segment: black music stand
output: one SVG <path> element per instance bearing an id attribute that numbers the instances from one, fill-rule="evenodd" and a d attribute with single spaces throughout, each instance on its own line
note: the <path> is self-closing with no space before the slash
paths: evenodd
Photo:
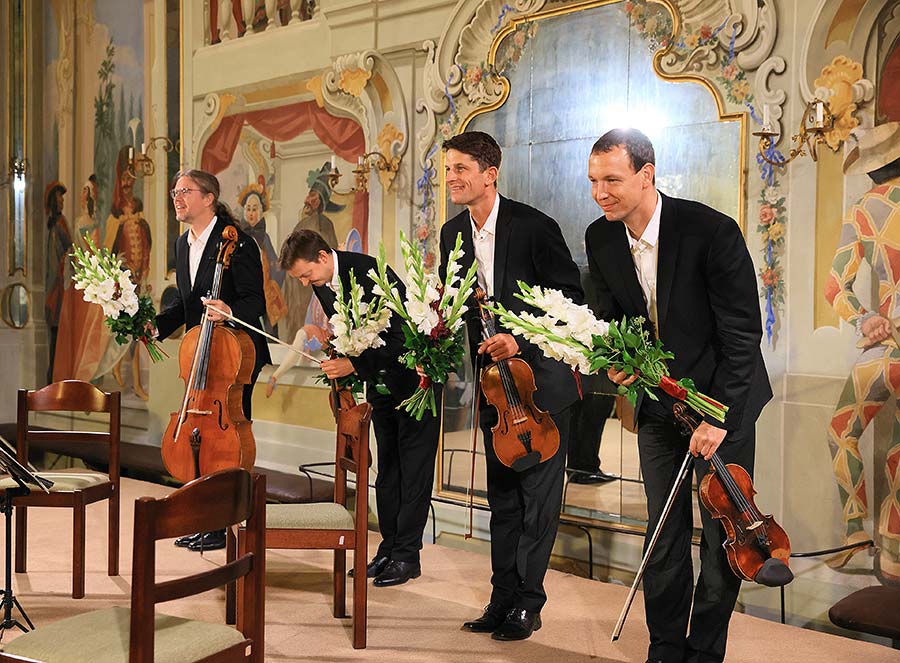
<path id="1" fill-rule="evenodd" d="M 0 435 L 0 466 L 19 486 L 7 488 L 0 508 L 5 517 L 5 583 L 0 602 L 2 609 L 2 621 L 0 621 L 0 641 L 5 630 L 16 627 L 27 633 L 29 629 L 12 616 L 13 607 L 17 608 L 32 631 L 35 627 L 14 595 L 12 584 L 12 524 L 13 502 L 16 497 L 31 494 L 31 486 L 47 492 L 53 482 L 38 476 L 31 470 L 22 465 L 10 451 L 13 447 Z"/>

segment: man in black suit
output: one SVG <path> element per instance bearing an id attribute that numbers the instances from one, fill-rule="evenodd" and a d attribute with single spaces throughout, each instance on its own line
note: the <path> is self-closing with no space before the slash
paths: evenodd
<path id="1" fill-rule="evenodd" d="M 265 313 L 262 266 L 259 249 L 254 241 L 238 229 L 237 243 L 228 269 L 224 270 L 218 300 L 207 299 L 211 290 L 222 232 L 228 224 L 238 227 L 224 204 L 219 201 L 219 182 L 212 174 L 190 168 L 177 173 L 171 192 L 177 220 L 190 226 L 175 242 L 177 297 L 155 317 L 160 340 L 166 338 L 183 325 L 189 329 L 201 323 L 204 312 L 213 321 L 225 320 L 224 315 L 204 308 L 209 304 L 255 326 L 261 326 L 260 319 Z M 244 415 L 250 421 L 252 391 L 262 366 L 271 361 L 267 343 L 260 334 L 249 332 L 256 351 L 255 364 L 250 383 L 244 386 L 242 403 Z M 194 550 L 210 550 L 225 547 L 225 535 L 224 530 L 198 535 L 179 538 L 175 544 Z"/>
<path id="2" fill-rule="evenodd" d="M 356 357 L 342 357 L 323 361 L 320 368 L 331 381 L 354 373 L 366 382 L 367 399 L 373 406 L 372 420 L 376 439 L 378 470 L 375 486 L 378 518 L 382 541 L 374 557 L 367 567 L 367 577 L 374 577 L 374 585 L 380 587 L 398 585 L 421 576 L 419 553 L 429 510 L 440 425 L 440 419 L 427 411 L 420 422 L 397 406 L 412 394 L 420 382 L 416 372 L 403 366 L 398 359 L 406 351 L 400 316 L 393 315 L 388 329 L 383 332 L 384 346 L 366 350 Z M 373 283 L 366 273 L 376 267 L 376 260 L 368 255 L 332 249 L 320 234 L 308 229 L 300 229 L 291 233 L 281 249 L 280 264 L 290 277 L 298 279 L 304 286 L 311 286 L 328 317 L 334 315 L 338 286 L 349 298 L 351 270 L 363 291 L 363 302 L 373 300 Z M 404 285 L 390 269 L 388 273 L 404 296 Z M 440 409 L 440 386 L 435 384 L 435 395 Z M 389 393 L 379 386 L 381 381 Z"/>
<path id="3" fill-rule="evenodd" d="M 545 357 L 535 346 L 503 331 L 478 344 L 482 336 L 477 304 L 471 301 L 467 323 L 471 354 L 476 367 L 518 355 L 533 369 L 537 390 L 534 395 L 536 406 L 550 413 L 560 433 L 559 451 L 549 459 L 520 473 L 502 464 L 494 451 L 491 429 L 498 421 L 497 410 L 481 400 L 479 417 L 485 443 L 488 499 L 491 511 L 492 596 L 481 617 L 465 623 L 462 629 L 474 632 L 490 632 L 496 640 L 522 640 L 541 627 L 540 612 L 547 599 L 542 584 L 557 531 L 569 430 L 569 407 L 579 398 L 574 374 L 563 364 Z M 583 296 L 579 273 L 557 223 L 539 210 L 498 195 L 496 185 L 502 153 L 494 138 L 481 132 L 467 132 L 444 141 L 446 184 L 453 202 L 468 208 L 441 227 L 442 272 L 459 233 L 463 237 L 463 271 L 477 260 L 479 283 L 491 299 L 514 311 L 532 310 L 513 294 L 518 291 L 517 280 L 560 290 L 579 304 Z"/>
<path id="4" fill-rule="evenodd" d="M 708 460 L 717 449 L 724 462 L 741 464 L 752 475 L 755 444 L 755 422 L 772 393 L 760 348 L 762 334 L 754 268 L 740 229 L 732 219 L 700 203 L 664 196 L 655 189 L 655 159 L 652 144 L 639 130 L 618 128 L 602 136 L 593 146 L 588 169 L 593 198 L 606 214 L 588 227 L 585 239 L 590 273 L 596 290 L 596 313 L 608 320 L 641 315 L 675 357 L 667 363 L 674 378 L 691 377 L 700 391 L 730 406 L 724 425 L 707 416 L 690 438 L 678 431 L 672 412 L 672 399 L 660 393 L 660 403 L 644 398 L 638 404 L 638 448 L 648 506 L 648 538 L 654 530 L 680 464 L 688 449 L 696 456 L 695 468 L 698 481 L 708 472 Z M 665 524 L 643 577 L 647 623 L 650 634 L 649 660 L 670 663 L 720 661 L 724 660 L 728 625 L 741 582 L 729 567 L 723 547 L 724 528 L 702 507 L 701 571 L 692 597 L 691 537 L 693 528 L 690 487 L 686 481 Z M 612 368 L 608 377 L 618 384 L 630 384 L 634 378 Z"/>

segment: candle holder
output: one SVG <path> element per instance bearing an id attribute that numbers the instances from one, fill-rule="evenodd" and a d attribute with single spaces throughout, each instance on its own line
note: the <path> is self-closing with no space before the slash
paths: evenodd
<path id="1" fill-rule="evenodd" d="M 389 159 L 380 152 L 374 151 L 363 154 L 358 158 L 357 165 L 352 171 L 355 177 L 355 185 L 347 191 L 338 191 L 336 187 L 342 175 L 336 166 L 332 165 L 332 171 L 328 174 L 329 184 L 334 191 L 345 194 L 362 191 L 368 191 L 368 181 L 369 173 L 373 168 L 381 173 L 386 173 L 388 177 L 388 183 L 386 188 L 390 188 L 394 178 L 399 170 L 400 158 L 395 156 Z"/>
<path id="2" fill-rule="evenodd" d="M 8 186 L 12 183 L 16 185 L 24 182 L 30 168 L 30 165 L 27 159 L 11 156 L 8 162 L 8 172 L 6 177 L 0 182 L 0 186 Z"/>
<path id="3" fill-rule="evenodd" d="M 759 154 L 764 161 L 774 166 L 783 167 L 796 158 L 808 152 L 813 161 L 817 161 L 817 149 L 818 145 L 825 142 L 825 134 L 833 129 L 834 117 L 826 101 L 815 98 L 808 103 L 802 115 L 798 133 L 792 136 L 791 142 L 796 145 L 791 147 L 788 156 L 773 160 L 769 156 L 772 147 L 780 134 L 772 130 L 767 121 L 759 131 L 752 134 L 759 137 Z"/>
<path id="4" fill-rule="evenodd" d="M 136 155 L 133 148 L 129 147 L 129 158 L 126 170 L 134 179 L 151 176 L 155 173 L 156 167 L 149 153 L 158 146 L 167 153 L 173 151 L 176 147 L 172 140 L 165 136 L 151 137 L 147 142 L 142 145 L 141 153 Z"/>

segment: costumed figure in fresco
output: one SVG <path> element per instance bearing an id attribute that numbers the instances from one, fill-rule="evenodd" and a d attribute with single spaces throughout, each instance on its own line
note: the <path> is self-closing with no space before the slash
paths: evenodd
<path id="1" fill-rule="evenodd" d="M 131 270 L 131 276 L 140 295 L 149 291 L 151 235 L 150 228 L 144 217 L 142 201 L 134 195 L 135 176 L 128 170 L 129 149 L 126 145 L 120 149 L 116 165 L 116 176 L 110 215 L 106 223 L 104 246 L 121 258 L 124 267 Z M 140 381 L 140 357 L 138 344 L 120 347 L 111 340 L 96 378 L 111 370 L 116 381 L 121 386 L 125 385 L 121 374 L 122 362 L 130 358 L 133 391 L 140 399 L 147 400 L 148 396 Z"/>
<path id="2" fill-rule="evenodd" d="M 858 145 L 846 156 L 843 172 L 850 175 L 867 174 L 875 184 L 847 213 L 825 290 L 825 297 L 842 318 L 855 326 L 863 338 L 859 345 L 863 348 L 848 377 L 829 425 L 828 438 L 846 526 L 846 544 L 869 540 L 863 524 L 868 515 L 864 463 L 859 450 L 859 440 L 868 425 L 887 402 L 894 403 L 894 425 L 886 456 L 887 493 L 881 505 L 877 526 L 882 543 L 875 559 L 875 574 L 883 584 L 900 585 L 900 426 L 900 350 L 898 346 L 900 318 L 900 122 L 891 122 L 860 133 Z M 878 297 L 877 310 L 866 310 L 852 290 L 860 265 L 864 262 L 870 263 L 873 282 L 877 282 Z M 832 568 L 842 568 L 865 545 L 836 555 L 827 561 Z"/>
<path id="3" fill-rule="evenodd" d="M 284 271 L 278 267 L 278 257 L 266 228 L 266 214 L 269 210 L 270 200 L 268 191 L 265 186 L 261 175 L 258 183 L 248 185 L 239 193 L 238 201 L 243 210 L 243 217 L 239 225 L 240 229 L 252 237 L 260 249 L 263 271 L 264 287 L 266 302 L 265 331 L 274 335 L 279 321 L 288 312 L 282 291 L 284 280 Z"/>
<path id="4" fill-rule="evenodd" d="M 66 287 L 64 291 L 59 323 L 59 334 L 57 338 L 55 359 L 53 367 L 53 381 L 75 379 L 89 381 L 94 375 L 110 337 L 101 306 L 84 301 L 82 292 L 72 287 L 70 261 L 66 271 Z M 80 214 L 74 224 L 74 245 L 84 250 L 88 249 L 87 238 L 91 240 L 95 246 L 99 244 L 99 227 L 96 219 L 98 188 L 96 177 L 92 174 L 81 190 L 80 201 Z"/>
<path id="5" fill-rule="evenodd" d="M 54 371 L 55 352 L 64 292 L 68 284 L 67 267 L 72 246 L 72 238 L 67 221 L 63 213 L 64 197 L 67 189 L 60 181 L 52 181 L 45 190 L 44 197 L 48 231 L 45 258 L 45 318 L 49 332 L 49 361 L 46 381 L 51 383 Z"/>
<path id="6" fill-rule="evenodd" d="M 328 179 L 331 169 L 330 162 L 325 162 L 319 170 L 310 170 L 307 181 L 309 188 L 299 222 L 295 225 L 293 232 L 300 230 L 312 230 L 320 234 L 329 246 L 339 247 L 333 222 L 325 213 L 341 211 L 345 206 L 331 202 L 332 188 Z M 313 293 L 312 288 L 301 283 L 296 279 L 287 279 L 284 283 L 284 297 L 287 308 L 287 315 L 279 322 L 279 337 L 289 342 L 293 340 L 297 333 L 307 322 L 307 313 Z"/>

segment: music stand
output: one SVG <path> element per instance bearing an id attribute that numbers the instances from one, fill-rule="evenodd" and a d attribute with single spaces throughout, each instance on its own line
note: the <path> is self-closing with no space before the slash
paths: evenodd
<path id="1" fill-rule="evenodd" d="M 3 611 L 0 623 L 0 641 L 6 629 L 16 627 L 27 633 L 29 629 L 12 616 L 13 607 L 17 608 L 28 625 L 33 631 L 34 625 L 14 595 L 12 584 L 12 524 L 13 502 L 16 497 L 31 494 L 31 486 L 49 493 L 49 487 L 53 485 L 52 481 L 36 475 L 33 470 L 22 465 L 11 452 L 12 446 L 0 435 L 0 466 L 19 486 L 6 489 L 0 510 L 5 515 L 5 584 L 0 602 Z"/>

